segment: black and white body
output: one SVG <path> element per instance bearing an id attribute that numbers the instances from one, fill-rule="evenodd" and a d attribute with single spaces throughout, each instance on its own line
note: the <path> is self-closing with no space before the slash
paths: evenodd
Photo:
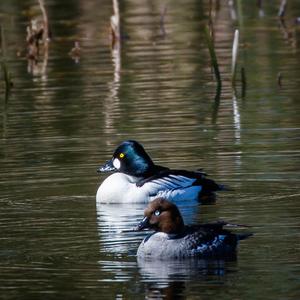
<path id="1" fill-rule="evenodd" d="M 113 155 L 112 159 L 99 168 L 97 172 L 106 172 L 113 171 L 114 173 L 105 179 L 98 189 L 96 197 L 97 202 L 102 203 L 127 203 L 131 202 L 142 203 L 146 203 L 158 197 L 163 197 L 171 201 L 202 201 L 214 199 L 214 191 L 224 190 L 224 186 L 218 184 L 214 181 L 207 178 L 206 174 L 200 171 L 174 170 L 154 164 L 150 157 L 139 142 L 129 140 L 124 142 L 118 146 Z"/>

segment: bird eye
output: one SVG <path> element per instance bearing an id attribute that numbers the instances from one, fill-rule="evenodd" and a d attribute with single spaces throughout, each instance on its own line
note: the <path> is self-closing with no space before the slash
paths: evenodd
<path id="1" fill-rule="evenodd" d="M 154 213 L 155 216 L 159 216 L 161 212 L 158 210 L 157 209 Z"/>
<path id="2" fill-rule="evenodd" d="M 122 158 L 125 156 L 124 153 L 120 153 L 119 157 Z"/>

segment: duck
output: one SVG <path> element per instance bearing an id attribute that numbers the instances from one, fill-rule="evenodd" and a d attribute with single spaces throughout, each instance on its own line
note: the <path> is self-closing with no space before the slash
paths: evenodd
<path id="1" fill-rule="evenodd" d="M 135 230 L 140 231 L 147 229 L 153 230 L 153 233 L 145 237 L 139 246 L 137 252 L 137 257 L 140 259 L 180 259 L 185 258 L 218 259 L 232 259 L 236 258 L 237 247 L 240 240 L 248 238 L 253 233 L 237 234 L 233 233 L 228 230 L 223 228 L 227 225 L 236 226 L 246 226 L 230 224 L 224 221 L 219 221 L 194 225 L 185 225 L 179 210 L 175 204 L 163 198 L 157 198 L 149 203 L 144 212 L 144 217 Z"/>
<path id="2" fill-rule="evenodd" d="M 155 164 L 147 153 L 142 145 L 136 141 L 132 140 L 128 140 L 121 143 L 115 150 L 111 159 L 97 169 L 97 173 L 114 172 L 104 180 L 97 190 L 96 197 L 97 203 L 128 203 L 132 202 L 139 203 L 147 203 L 158 197 L 163 197 L 171 201 L 197 201 L 203 203 L 213 203 L 215 200 L 215 192 L 229 189 L 223 185 L 217 184 L 214 180 L 207 178 L 207 174 L 200 170 L 192 171 L 177 169 L 171 169 Z"/>

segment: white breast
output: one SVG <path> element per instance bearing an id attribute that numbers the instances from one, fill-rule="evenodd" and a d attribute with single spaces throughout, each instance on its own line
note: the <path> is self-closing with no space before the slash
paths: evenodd
<path id="1" fill-rule="evenodd" d="M 149 195 L 142 189 L 137 188 L 136 183 L 139 179 L 122 173 L 114 173 L 105 179 L 102 183 L 98 189 L 96 196 L 96 201 L 99 203 L 147 203 L 149 200 Z"/>

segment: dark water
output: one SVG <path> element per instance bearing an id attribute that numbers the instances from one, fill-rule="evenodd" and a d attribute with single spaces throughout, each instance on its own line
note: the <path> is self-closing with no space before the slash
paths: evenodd
<path id="1" fill-rule="evenodd" d="M 46 1 L 53 37 L 49 47 L 48 60 L 40 59 L 38 66 L 29 73 L 25 50 L 26 24 L 40 11 L 36 1 L 7 1 L 0 2 L 0 18 L 5 40 L 5 58 L 15 84 L 7 103 L 1 100 L 0 180 L 0 299 L 7 299 L 145 299 L 181 299 L 296 299 L 300 298 L 300 247 L 299 238 L 300 204 L 299 174 L 300 142 L 299 93 L 300 81 L 299 44 L 300 26 L 295 24 L 295 18 L 300 16 L 299 1 L 288 1 L 285 28 L 277 19 L 278 3 L 263 3 L 263 11 L 259 11 L 255 1 L 237 1 L 236 10 L 232 12 L 226 1 L 220 1 L 219 11 L 214 7 L 213 12 L 216 46 L 223 82 L 221 101 L 215 101 L 215 84 L 202 28 L 208 21 L 209 1 L 123 1 L 120 7 L 122 21 L 123 41 L 120 53 L 111 51 L 109 34 L 112 5 L 110 1 Z M 120 232 L 135 225 L 143 213 L 144 205 L 102 205 L 96 208 L 95 195 L 98 186 L 103 179 L 96 174 L 96 168 L 108 158 L 116 145 L 127 138 L 140 140 L 156 162 L 170 167 L 192 169 L 201 167 L 215 179 L 232 187 L 233 191 L 219 194 L 217 204 L 212 206 L 182 205 L 181 209 L 187 223 L 220 219 L 251 225 L 255 236 L 241 243 L 236 262 L 212 261 L 164 262 L 150 264 L 136 259 L 135 253 L 143 234 Z M 236 96 L 232 91 L 230 80 L 231 48 L 234 28 L 240 28 L 239 68 L 245 66 L 247 83 L 246 95 L 242 96 L 240 78 L 237 83 Z M 80 41 L 81 51 L 78 63 L 68 54 L 75 41 Z M 280 72 L 282 76 L 280 88 L 277 77 Z M 1 94 L 5 90 L 1 79 Z M 167 7 L 165 18 L 160 16 Z"/>

